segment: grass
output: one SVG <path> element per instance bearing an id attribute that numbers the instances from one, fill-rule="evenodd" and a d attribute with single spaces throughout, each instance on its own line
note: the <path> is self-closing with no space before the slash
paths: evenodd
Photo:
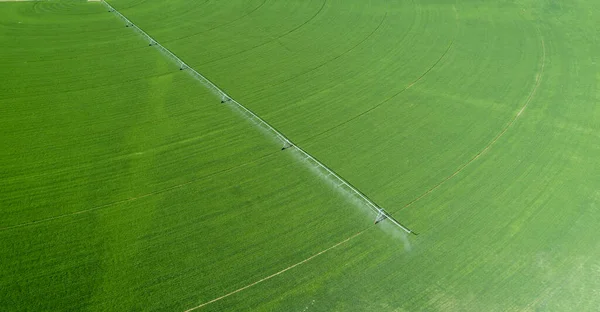
<path id="1" fill-rule="evenodd" d="M 280 152 L 280 146 L 224 106 L 187 73 L 182 72 L 97 4 L 65 2 L 63 6 L 47 3 L 6 4 L 3 14 L 7 61 L 1 65 L 3 77 L 10 77 L 10 84 L 3 84 L 1 169 L 2 243 L 1 303 L 4 310 L 90 310 L 141 309 L 182 309 L 195 303 L 199 295 L 206 300 L 225 289 L 262 276 L 265 267 L 276 267 L 297 262 L 369 222 L 362 211 L 347 207 L 350 202 L 341 195 L 333 195 L 331 186 L 319 180 L 290 154 Z M 353 216 L 340 222 L 330 218 L 346 211 Z M 237 264 L 223 269 L 223 263 L 234 259 Z M 297 243 L 283 244 L 272 235 Z"/>
<path id="2" fill-rule="evenodd" d="M 295 158 L 237 114 L 222 106 L 202 87 L 97 4 L 66 1 L 55 3 L 2 3 L 0 37 L 3 51 L 0 74 L 12 78 L 0 87 L 0 131 L 5 149 L 0 152 L 2 228 L 80 211 L 95 210 L 1 231 L 1 301 L 8 309 L 185 310 L 243 287 L 307 258 L 365 229 L 363 234 L 291 270 L 203 308 L 209 310 L 433 311 L 592 310 L 598 305 L 599 247 L 595 238 L 599 206 L 598 89 L 597 4 L 581 0 L 568 3 L 521 1 L 442 3 L 438 1 L 299 1 L 155 2 L 115 0 L 110 3 L 191 65 L 366 193 L 420 235 L 407 238 L 388 225 L 370 227 L 371 217 Z"/>

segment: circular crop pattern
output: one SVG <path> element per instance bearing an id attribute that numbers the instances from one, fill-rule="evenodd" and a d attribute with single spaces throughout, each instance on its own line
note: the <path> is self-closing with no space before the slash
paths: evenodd
<path id="1" fill-rule="evenodd" d="M 0 3 L 0 143 L 0 287 L 0 309 L 9 310 L 330 311 L 594 311 L 600 304 L 600 248 L 596 242 L 600 202 L 600 169 L 598 89 L 597 1 L 565 1 L 293 0 L 111 0 L 107 3 L 56 0 L 52 1 Z"/>

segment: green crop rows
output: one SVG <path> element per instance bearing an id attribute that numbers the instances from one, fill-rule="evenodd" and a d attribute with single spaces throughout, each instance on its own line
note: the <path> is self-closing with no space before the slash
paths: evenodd
<path id="1" fill-rule="evenodd" d="M 407 235 L 386 221 L 373 226 L 374 213 L 291 150 L 282 151 L 278 141 L 212 93 L 98 2 L 60 0 L 0 3 L 0 311 L 114 310 L 227 311 L 595 311 L 600 304 L 600 243 L 597 236 L 600 219 L 600 41 L 600 4 L 590 0 L 558 1 L 517 0 L 485 1 L 292 0 L 166 1 L 114 0 L 108 2 L 168 49 L 361 190 L 419 235 Z"/>

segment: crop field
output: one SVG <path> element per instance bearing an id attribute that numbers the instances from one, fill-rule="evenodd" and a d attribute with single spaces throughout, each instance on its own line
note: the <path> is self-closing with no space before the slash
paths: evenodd
<path id="1" fill-rule="evenodd" d="M 296 148 L 284 149 L 275 136 L 219 97 L 175 61 L 98 1 L 0 1 L 0 311 L 507 311 L 595 311 L 600 304 L 600 134 L 600 2 L 588 0 L 464 0 L 199 0 L 109 0 L 110 5 L 175 55 L 361 191 L 418 235 L 407 234 L 387 220 L 374 225 L 375 215 L 355 194 L 302 157 Z"/>

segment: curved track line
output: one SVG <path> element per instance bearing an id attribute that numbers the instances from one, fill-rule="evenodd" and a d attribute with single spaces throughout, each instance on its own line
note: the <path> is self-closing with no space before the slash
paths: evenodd
<path id="1" fill-rule="evenodd" d="M 307 262 L 333 249 L 342 245 L 364 233 L 367 230 L 365 229 L 342 241 L 303 260 L 284 269 L 250 284 L 231 292 L 227 294 L 204 303 L 198 306 L 186 310 L 183 312 L 189 312 L 201 308 L 210 304 L 228 297 L 249 288 L 279 275 L 298 266 Z"/>
<path id="2" fill-rule="evenodd" d="M 459 16 L 455 6 L 453 4 L 453 11 L 454 9 L 456 27 L 454 37 L 450 42 L 443 54 L 439 57 L 437 61 L 415 80 L 403 89 L 382 101 L 374 106 L 343 122 L 303 140 L 299 141 L 299 143 L 303 143 L 313 139 L 324 134 L 342 126 L 362 116 L 367 114 L 383 105 L 395 97 L 404 92 L 413 86 L 417 83 L 435 67 L 439 64 L 439 63 L 447 54 L 453 45 L 455 39 L 458 34 L 459 26 Z"/>
<path id="3" fill-rule="evenodd" d="M 541 39 L 542 48 L 543 52 L 542 61 L 540 72 L 536 76 L 536 83 L 523 106 L 516 115 L 509 123 L 487 146 L 468 162 L 462 166 L 454 173 L 420 196 L 403 207 L 403 209 L 413 204 L 427 195 L 447 181 L 456 175 L 472 162 L 478 158 L 490 148 L 509 129 L 520 116 L 525 109 L 530 103 L 540 84 L 544 70 L 545 64 L 546 53 L 544 40 Z M 339 246 L 344 244 L 367 231 L 369 229 L 366 229 L 354 235 L 306 259 L 288 267 L 278 272 L 222 296 L 209 301 L 197 306 L 184 311 L 185 312 L 193 311 L 228 297 L 279 275 L 313 259 L 318 256 L 323 254 Z"/>
<path id="4" fill-rule="evenodd" d="M 445 57 L 453 45 L 454 40 L 452 40 L 443 54 L 439 57 L 435 63 L 431 66 L 415 80 L 398 92 L 385 99 L 381 102 L 354 116 L 338 124 L 323 131 L 305 139 L 298 142 L 298 144 L 306 142 L 351 122 L 371 112 L 380 107 L 386 103 L 390 100 L 404 92 L 413 86 L 421 80 L 425 76 L 435 67 L 439 64 L 441 60 Z"/>
<path id="5" fill-rule="evenodd" d="M 132 5 L 125 7 L 120 7 L 119 10 L 126 10 L 130 9 L 135 8 L 141 5 L 144 5 L 149 1 L 145 0 L 143 1 L 142 1 L 133 5 Z M 193 5 L 197 7 L 202 6 L 209 2 L 211 0 L 203 0 L 205 1 L 201 3 L 197 3 Z"/>
<path id="6" fill-rule="evenodd" d="M 92 212 L 113 206 L 160 194 L 177 189 L 201 181 L 219 174 L 227 172 L 259 161 L 280 152 L 277 151 L 259 157 L 253 160 L 211 173 L 201 177 L 182 183 L 168 187 L 163 189 L 133 197 L 117 201 L 83 210 L 47 218 L 15 225 L 0 228 L 0 232 L 39 224 L 63 218 Z"/>
<path id="7" fill-rule="evenodd" d="M 322 5 L 320 9 L 310 18 L 301 24 L 283 34 L 276 37 L 272 37 L 272 39 L 258 45 L 245 50 L 240 51 L 233 54 L 218 58 L 201 64 L 202 66 L 235 56 L 255 49 L 276 41 L 303 27 L 310 22 L 316 18 L 323 10 L 328 0 L 324 0 Z"/>
<path id="8" fill-rule="evenodd" d="M 399 209 L 400 210 L 407 208 L 428 195 L 438 188 L 446 182 L 451 179 L 465 169 L 470 164 L 476 160 L 492 147 L 507 131 L 515 122 L 519 118 L 531 101 L 539 86 L 544 72 L 546 55 L 545 41 L 541 37 L 542 53 L 541 67 L 539 73 L 536 74 L 536 82 L 533 89 L 529 94 L 524 104 L 519 111 L 502 130 L 501 132 L 470 160 L 461 166 L 453 173 L 416 198 Z"/>
<path id="9" fill-rule="evenodd" d="M 243 15 L 235 19 L 229 21 L 223 24 L 198 32 L 195 33 L 170 40 L 167 41 L 163 41 L 163 43 L 167 43 L 176 41 L 178 40 L 187 39 L 204 33 L 212 31 L 216 29 L 224 27 L 244 18 L 250 15 L 261 8 L 266 2 L 268 0 L 263 0 L 263 1 L 260 5 Z"/>
<path id="10" fill-rule="evenodd" d="M 543 54 L 542 57 L 540 72 L 536 76 L 536 83 L 523 106 L 516 115 L 509 123 L 487 146 L 468 162 L 462 166 L 454 173 L 420 196 L 406 205 L 402 209 L 408 207 L 424 197 L 455 176 L 467 166 L 478 158 L 490 148 L 515 122 L 530 103 L 540 84 L 542 76 L 544 71 L 546 54 L 545 44 L 543 38 L 541 40 Z M 293 268 L 309 261 L 320 255 L 325 253 L 339 246 L 344 244 L 358 236 L 364 233 L 367 229 L 362 231 L 316 254 L 306 259 L 269 276 L 217 298 L 197 306 L 184 311 L 185 312 L 193 311 L 228 297 L 281 274 Z"/>
<path id="11" fill-rule="evenodd" d="M 316 70 L 330 63 L 351 52 L 366 41 L 376 33 L 383 24 L 387 16 L 388 12 L 386 12 L 377 27 L 369 34 L 366 37 L 346 51 L 338 55 L 333 58 L 326 61 L 317 66 L 299 74 L 295 76 L 281 81 L 268 87 L 272 88 L 276 87 L 291 80 L 293 80 L 299 77 Z"/>

